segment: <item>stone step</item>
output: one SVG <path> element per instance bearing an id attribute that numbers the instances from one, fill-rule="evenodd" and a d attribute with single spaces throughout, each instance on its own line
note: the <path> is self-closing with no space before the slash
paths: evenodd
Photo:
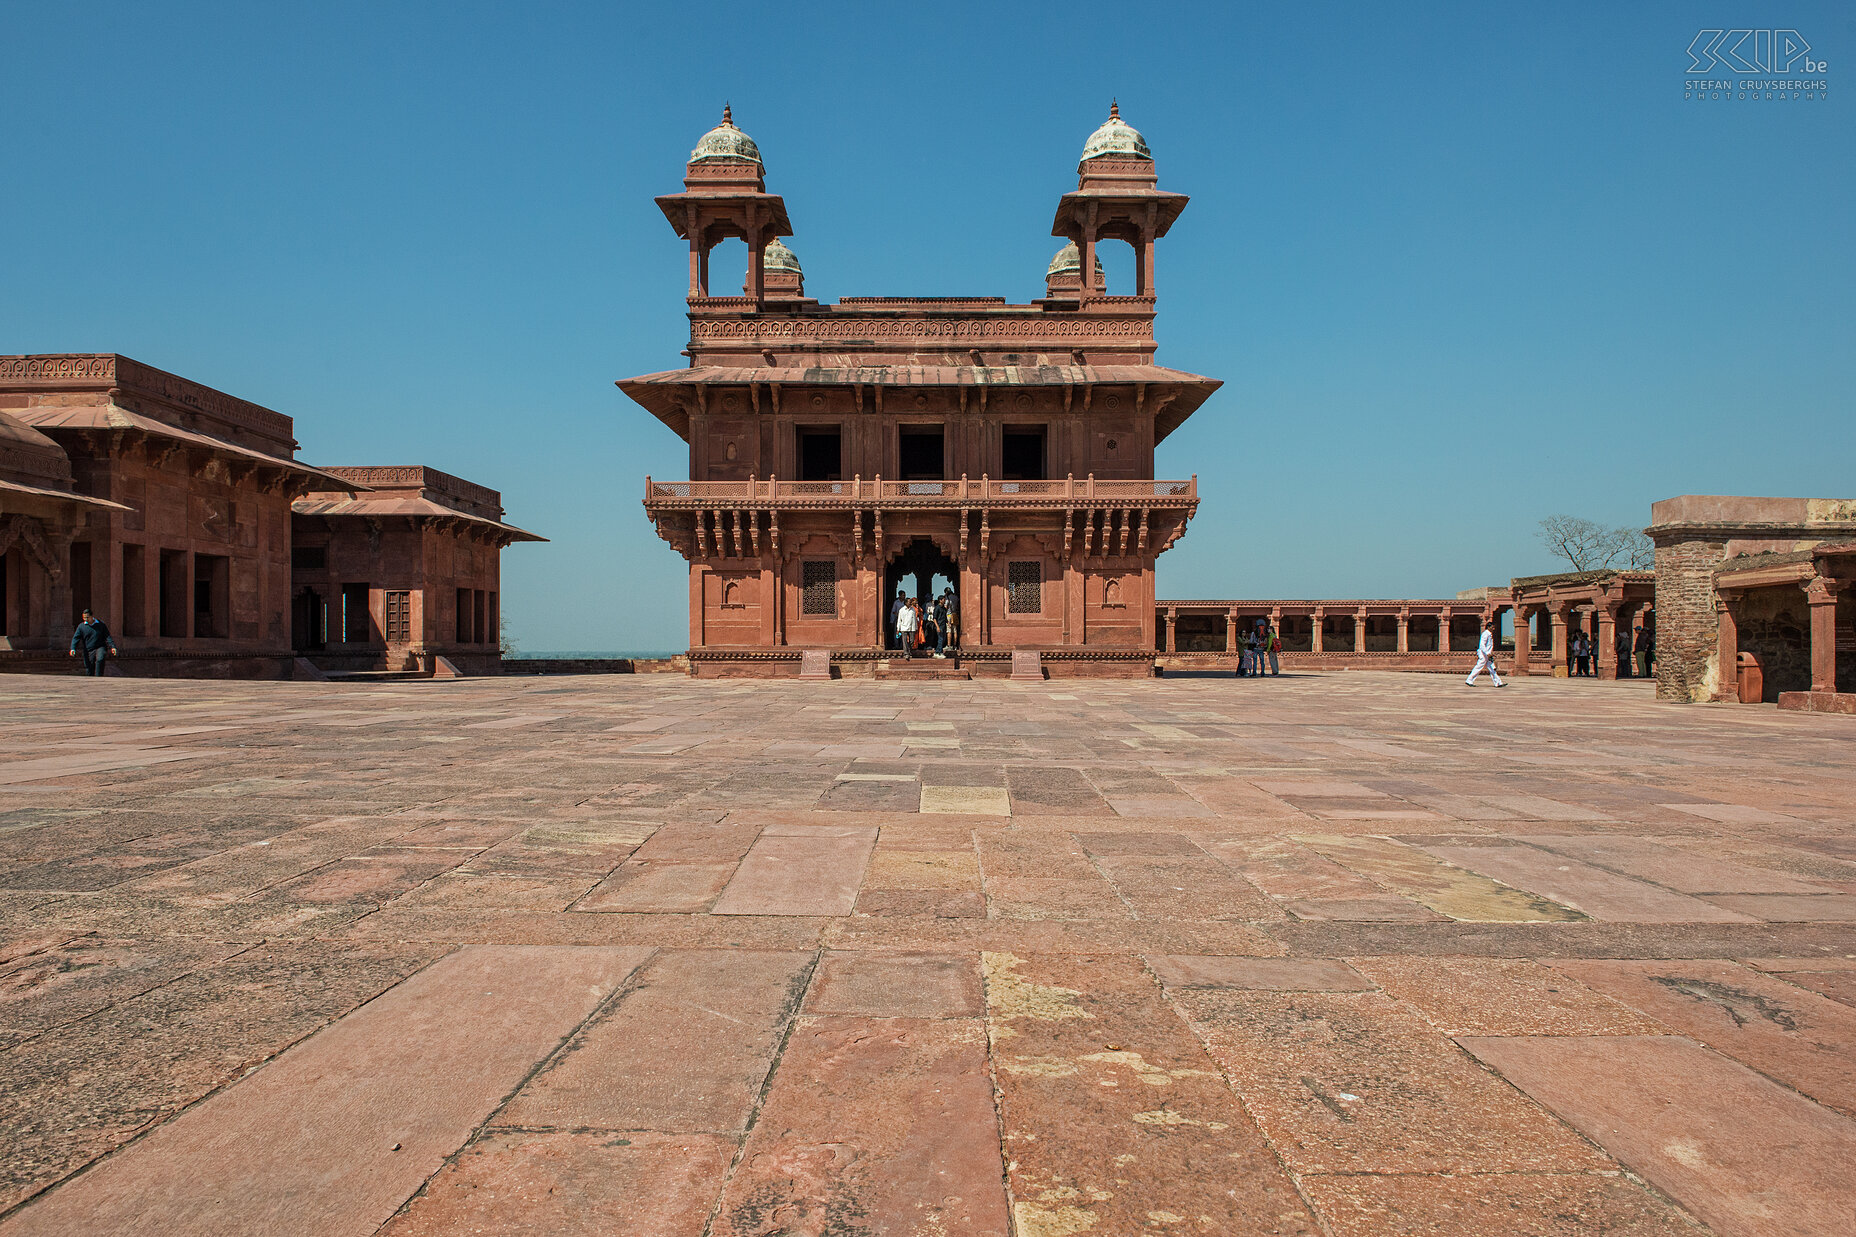
<path id="1" fill-rule="evenodd" d="M 945 659 L 926 658 L 922 659 L 889 659 L 876 662 L 873 671 L 873 676 L 878 679 L 945 680 L 971 680 L 971 671 L 960 664 L 958 658 L 950 657 Z"/>

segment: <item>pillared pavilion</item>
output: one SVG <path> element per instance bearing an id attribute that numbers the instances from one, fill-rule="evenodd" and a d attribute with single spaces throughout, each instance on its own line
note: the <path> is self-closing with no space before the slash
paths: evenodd
<path id="1" fill-rule="evenodd" d="M 689 366 L 619 381 L 622 390 L 690 444 L 689 480 L 647 480 L 645 507 L 659 534 L 689 560 L 690 659 L 697 674 L 797 673 L 803 650 L 827 650 L 840 673 L 868 673 L 882 661 L 897 588 L 925 598 L 952 586 L 960 600 L 962 659 L 977 672 L 1003 672 L 1013 652 L 1036 651 L 1049 674 L 1152 675 L 1155 651 L 1154 560 L 1183 534 L 1198 502 L 1196 479 L 1156 480 L 1153 450 L 1222 384 L 1216 380 L 1156 365 L 1154 249 L 1187 204 L 1187 196 L 1161 190 L 1147 141 L 1113 109 L 1083 147 L 1076 189 L 1059 197 L 1051 232 L 1066 242 L 1046 270 L 1046 297 L 1017 305 L 996 297 L 849 297 L 830 305 L 807 297 L 784 201 L 767 190 L 761 151 L 728 114 L 691 151 L 682 192 L 655 199 L 689 252 Z M 711 288 L 709 252 L 729 238 L 745 240 L 750 262 L 741 296 Z M 1102 241 L 1125 241 L 1135 252 L 1133 293 L 1110 296 L 1096 254 Z"/>

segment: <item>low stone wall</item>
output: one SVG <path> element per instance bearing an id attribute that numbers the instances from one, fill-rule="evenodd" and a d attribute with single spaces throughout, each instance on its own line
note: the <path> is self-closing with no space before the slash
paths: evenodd
<path id="1" fill-rule="evenodd" d="M 1425 651 L 1415 652 L 1329 652 L 1283 651 L 1277 655 L 1284 672 L 1337 672 L 1349 670 L 1388 670 L 1416 672 L 1468 674 L 1476 660 L 1475 653 Z M 1159 654 L 1156 661 L 1163 671 L 1213 670 L 1235 670 L 1241 661 L 1237 654 L 1212 652 Z M 1530 669 L 1537 674 L 1551 674 L 1550 656 L 1545 660 L 1538 656 L 1530 658 Z M 1498 673 L 1509 674 L 1513 665 L 1512 652 L 1496 656 Z"/>
<path id="2" fill-rule="evenodd" d="M 1155 656 L 1140 649 L 1058 649 L 1040 651 L 1042 666 L 1047 679 L 1093 678 L 1144 679 L 1155 677 Z M 801 649 L 694 649 L 688 656 L 689 672 L 696 678 L 798 677 L 801 666 Z M 899 656 L 891 651 L 859 648 L 831 650 L 834 678 L 874 678 L 876 663 Z M 1004 647 L 960 651 L 959 662 L 975 678 L 1010 678 L 1012 651 Z"/>
<path id="3" fill-rule="evenodd" d="M 294 657 L 244 653 L 218 656 L 162 651 L 127 651 L 108 659 L 108 677 L 282 680 L 293 678 Z M 82 659 L 69 657 L 64 650 L 46 649 L 38 650 L 0 650 L 0 673 L 83 675 Z"/>
<path id="4" fill-rule="evenodd" d="M 1856 715 L 1856 693 L 1833 692 L 1797 691 L 1780 693 L 1776 699 L 1780 710 Z"/>
<path id="5" fill-rule="evenodd" d="M 622 674 L 675 672 L 688 673 L 687 657 L 646 659 L 624 658 L 508 658 L 501 662 L 500 673 L 507 675 Z"/>

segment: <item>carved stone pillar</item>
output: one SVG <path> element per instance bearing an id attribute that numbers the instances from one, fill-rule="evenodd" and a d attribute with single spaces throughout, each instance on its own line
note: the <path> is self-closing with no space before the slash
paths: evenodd
<path id="1" fill-rule="evenodd" d="M 1740 594 L 1732 591 L 1717 592 L 1715 603 L 1717 618 L 1717 662 L 1718 666 L 1716 686 L 1712 699 L 1716 701 L 1739 702 L 1737 678 L 1738 650 L 1737 625 L 1735 610 Z"/>
<path id="2" fill-rule="evenodd" d="M 1512 607 L 1515 656 L 1515 661 L 1512 674 L 1523 676 L 1530 674 L 1529 662 L 1532 646 L 1531 617 L 1526 607 L 1518 604 Z"/>
<path id="3" fill-rule="evenodd" d="M 1176 634 L 1175 627 L 1177 614 L 1176 609 L 1169 607 L 1165 615 L 1165 651 L 1170 654 L 1176 651 Z"/>
<path id="4" fill-rule="evenodd" d="M 1325 616 L 1325 610 L 1321 607 L 1315 607 L 1311 613 L 1311 652 L 1320 653 L 1324 651 L 1323 634 L 1323 627 Z"/>
<path id="5" fill-rule="evenodd" d="M 1806 597 L 1810 607 L 1812 692 L 1833 692 L 1837 691 L 1836 638 L 1835 624 L 1837 595 L 1841 582 L 1820 575 L 1814 578 L 1806 588 Z"/>
<path id="6" fill-rule="evenodd" d="M 1609 602 L 1598 609 L 1598 629 L 1597 646 L 1594 650 L 1598 677 L 1605 680 L 1616 680 L 1617 605 Z"/>
<path id="7" fill-rule="evenodd" d="M 1438 613 L 1438 632 L 1436 646 L 1436 651 L 1440 654 L 1448 654 L 1450 650 L 1450 628 L 1452 616 L 1452 608 L 1443 606 Z"/>
<path id="8" fill-rule="evenodd" d="M 1564 603 L 1555 603 L 1549 605 L 1548 612 L 1550 626 L 1553 673 L 1570 675 L 1568 656 L 1569 648 L 1567 615 L 1569 607 Z"/>
<path id="9" fill-rule="evenodd" d="M 1409 640 L 1410 611 L 1406 608 L 1401 608 L 1397 616 L 1397 652 L 1406 653 L 1410 651 Z"/>
<path id="10" fill-rule="evenodd" d="M 1367 651 L 1367 622 L 1368 616 L 1365 609 L 1361 608 L 1354 613 L 1354 652 L 1363 653 Z"/>
<path id="11" fill-rule="evenodd" d="M 1226 612 L 1226 652 L 1230 654 L 1236 654 L 1239 650 L 1237 639 L 1237 612 L 1233 609 Z"/>

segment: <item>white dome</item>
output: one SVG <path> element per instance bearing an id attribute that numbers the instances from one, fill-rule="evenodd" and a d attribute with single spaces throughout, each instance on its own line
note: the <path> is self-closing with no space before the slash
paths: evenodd
<path id="1" fill-rule="evenodd" d="M 1070 242 L 1057 252 L 1047 268 L 1047 278 L 1060 274 L 1071 272 L 1080 272 L 1081 266 L 1080 252 L 1075 242 Z M 1104 272 L 1099 256 L 1095 262 L 1097 276 L 1102 276 Z"/>
<path id="2" fill-rule="evenodd" d="M 1082 156 L 1084 160 L 1106 155 L 1123 155 L 1151 159 L 1152 155 L 1142 135 L 1120 118 L 1117 103 L 1112 102 L 1110 116 L 1087 140 Z"/>
<path id="3" fill-rule="evenodd" d="M 803 274 L 800 264 L 795 254 L 776 237 L 766 245 L 763 258 L 763 271 L 789 273 L 797 275 Z"/>
<path id="4" fill-rule="evenodd" d="M 761 164 L 761 156 L 756 143 L 733 124 L 729 107 L 725 105 L 721 124 L 703 135 L 691 153 L 690 164 L 715 159 L 739 159 Z"/>

